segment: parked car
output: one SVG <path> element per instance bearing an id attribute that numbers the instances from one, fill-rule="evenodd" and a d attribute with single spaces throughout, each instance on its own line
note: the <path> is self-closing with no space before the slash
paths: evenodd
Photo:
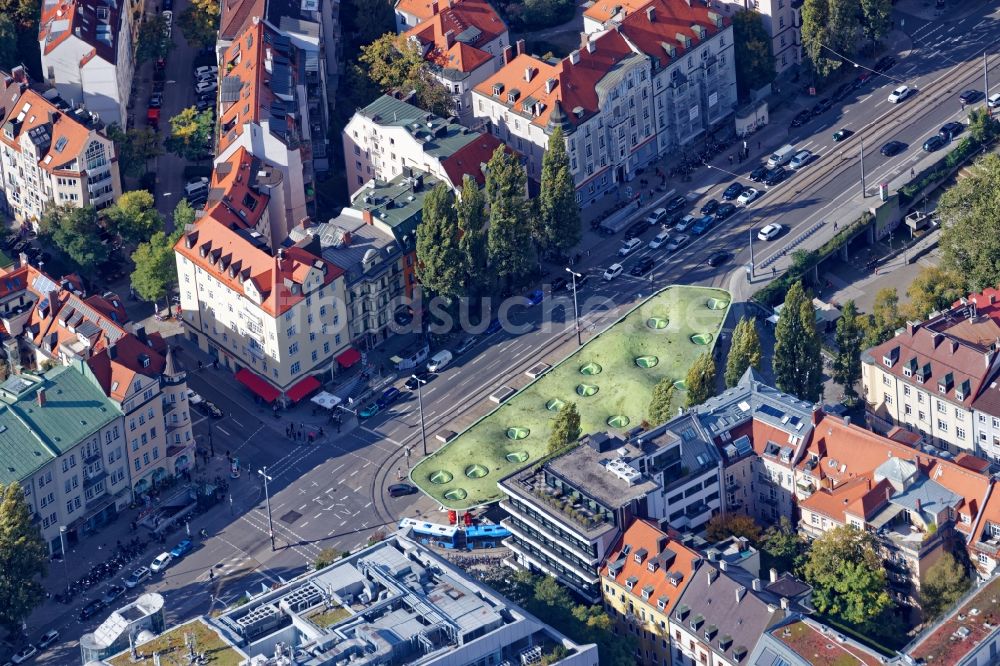
<path id="1" fill-rule="evenodd" d="M 195 88 L 196 92 L 200 94 L 204 93 L 213 92 L 217 89 L 217 83 L 214 79 L 209 81 L 202 81 L 196 84 Z"/>
<path id="2" fill-rule="evenodd" d="M 801 126 L 811 119 L 812 115 L 809 110 L 802 110 L 794 117 L 790 123 L 791 127 L 796 128 Z"/>
<path id="3" fill-rule="evenodd" d="M 702 215 L 714 214 L 719 207 L 719 203 L 716 199 L 712 199 L 707 202 L 701 207 L 700 211 Z"/>
<path id="4" fill-rule="evenodd" d="M 407 390 L 416 391 L 419 383 L 426 383 L 434 375 L 428 371 L 421 371 L 413 374 L 405 381 L 404 386 Z"/>
<path id="5" fill-rule="evenodd" d="M 663 246 L 667 241 L 671 233 L 667 231 L 661 231 L 649 242 L 648 247 L 651 249 L 657 249 Z"/>
<path id="6" fill-rule="evenodd" d="M 747 206 L 761 196 L 761 192 L 755 188 L 748 188 L 737 198 L 737 203 L 744 206 Z"/>
<path id="7" fill-rule="evenodd" d="M 110 584 L 101 600 L 108 606 L 109 606 L 125 593 L 126 589 L 123 585 L 115 584 Z"/>
<path id="8" fill-rule="evenodd" d="M 33 645 L 29 645 L 11 657 L 11 662 L 14 664 L 20 664 L 35 656 L 38 650 Z"/>
<path id="9" fill-rule="evenodd" d="M 764 181 L 765 186 L 774 186 L 784 181 L 788 177 L 788 172 L 782 167 L 777 167 L 769 171 Z"/>
<path id="10" fill-rule="evenodd" d="M 212 402 L 207 400 L 200 403 L 200 407 L 205 413 L 213 418 L 218 419 L 224 417 L 224 412 L 216 405 Z"/>
<path id="11" fill-rule="evenodd" d="M 562 277 L 558 277 L 553 280 L 550 286 L 550 293 L 555 293 L 565 289 L 570 288 L 569 281 L 568 279 Z"/>
<path id="12" fill-rule="evenodd" d="M 685 216 L 679 221 L 675 227 L 675 231 L 681 232 L 685 232 L 689 230 L 697 219 L 694 215 L 689 215 Z"/>
<path id="13" fill-rule="evenodd" d="M 82 608 L 78 616 L 80 621 L 85 621 L 101 612 L 106 607 L 102 600 L 98 599 L 93 601 L 92 601 Z"/>
<path id="14" fill-rule="evenodd" d="M 839 142 L 849 137 L 853 134 L 853 131 L 845 128 L 843 128 L 835 132 L 832 136 L 834 142 Z"/>
<path id="15" fill-rule="evenodd" d="M 124 581 L 125 586 L 130 589 L 135 588 L 150 576 L 150 570 L 146 567 L 143 566 L 138 568 L 131 573 Z"/>
<path id="16" fill-rule="evenodd" d="M 641 246 L 642 242 L 640 239 L 632 237 L 624 241 L 618 252 L 618 256 L 622 257 L 626 257 Z"/>
<path id="17" fill-rule="evenodd" d="M 733 182 L 727 187 L 722 196 L 725 201 L 729 201 L 737 198 L 742 193 L 745 188 L 740 182 Z"/>
<path id="18" fill-rule="evenodd" d="M 925 141 L 922 147 L 925 152 L 933 152 L 938 150 L 946 145 L 947 140 L 939 134 L 930 137 Z"/>
<path id="19" fill-rule="evenodd" d="M 193 550 L 194 545 L 191 539 L 184 539 L 175 546 L 170 552 L 170 556 L 174 559 L 179 559 L 181 558 Z"/>
<path id="20" fill-rule="evenodd" d="M 647 225 L 653 226 L 661 223 L 669 212 L 664 208 L 657 208 L 650 213 L 646 218 Z"/>
<path id="21" fill-rule="evenodd" d="M 380 410 L 380 406 L 376 403 L 372 403 L 367 406 L 361 409 L 358 413 L 359 419 L 365 419 L 370 418 L 378 414 Z"/>
<path id="22" fill-rule="evenodd" d="M 759 231 L 757 236 L 760 241 L 768 241 L 772 240 L 780 235 L 784 229 L 783 225 L 776 223 L 770 223 L 764 227 Z"/>
<path id="23" fill-rule="evenodd" d="M 494 318 L 490 323 L 484 332 L 484 334 L 489 335 L 496 333 L 502 330 L 502 324 L 498 318 Z M 579 286 L 579 280 L 578 283 Z"/>
<path id="24" fill-rule="evenodd" d="M 197 393 L 191 389 L 187 389 L 186 394 L 188 401 L 193 405 L 197 405 L 203 402 L 203 398 Z"/>
<path id="25" fill-rule="evenodd" d="M 206 65 L 207 66 L 201 66 L 194 69 L 194 76 L 200 78 L 206 76 L 216 76 L 218 73 L 218 67 Z"/>
<path id="26" fill-rule="evenodd" d="M 726 202 L 720 205 L 715 213 L 715 218 L 718 222 L 724 220 L 736 212 L 737 208 L 733 203 Z"/>
<path id="27" fill-rule="evenodd" d="M 604 273 L 602 278 L 606 281 L 610 281 L 620 275 L 623 271 L 623 266 L 618 263 L 613 263 Z"/>
<path id="28" fill-rule="evenodd" d="M 163 99 L 162 93 L 156 92 L 150 96 L 148 104 L 148 108 L 161 108 Z"/>
<path id="29" fill-rule="evenodd" d="M 962 92 L 959 97 L 960 101 L 964 104 L 972 104 L 978 101 L 982 97 L 983 93 L 977 90 L 973 89 L 969 89 Z"/>
<path id="30" fill-rule="evenodd" d="M 707 263 L 712 267 L 718 267 L 732 259 L 732 253 L 727 250 L 721 250 L 709 256 Z"/>
<path id="31" fill-rule="evenodd" d="M 650 226 L 648 222 L 644 220 L 640 220 L 629 227 L 624 236 L 626 240 L 639 237 L 649 230 Z"/>
<path id="32" fill-rule="evenodd" d="M 880 152 L 883 156 L 892 157 L 904 151 L 908 146 L 903 142 L 895 140 L 891 140 L 884 145 L 880 150 Z"/>
<path id="33" fill-rule="evenodd" d="M 813 116 L 817 116 L 825 112 L 831 108 L 834 102 L 831 98 L 824 98 L 815 104 L 811 112 Z"/>
<path id="34" fill-rule="evenodd" d="M 677 234 L 672 236 L 665 247 L 666 250 L 672 252 L 677 250 L 685 244 L 687 243 L 690 237 L 686 234 Z"/>
<path id="35" fill-rule="evenodd" d="M 529 293 L 525 298 L 525 306 L 532 306 L 541 303 L 544 297 L 544 292 L 540 289 L 536 289 Z"/>
<path id="36" fill-rule="evenodd" d="M 427 371 L 431 373 L 438 373 L 445 369 L 449 365 L 453 358 L 452 352 L 446 349 L 437 352 L 431 357 L 427 364 Z"/>
<path id="37" fill-rule="evenodd" d="M 395 387 L 389 387 L 383 391 L 382 395 L 377 399 L 376 403 L 380 409 L 386 409 L 397 401 L 402 395 L 401 391 Z"/>
<path id="38" fill-rule="evenodd" d="M 400 497 L 414 494 L 418 491 L 415 486 L 408 484 L 401 483 L 390 485 L 387 490 L 390 497 Z"/>
<path id="39" fill-rule="evenodd" d="M 53 629 L 43 634 L 36 646 L 39 651 L 44 650 L 53 644 L 58 640 L 60 635 L 58 630 Z"/>
<path id="40" fill-rule="evenodd" d="M 711 215 L 707 215 L 702 217 L 692 226 L 691 231 L 693 235 L 701 235 L 707 232 L 707 231 L 715 221 L 715 217 Z"/>
<path id="41" fill-rule="evenodd" d="M 151 563 L 149 568 L 152 573 L 159 573 L 165 570 L 170 564 L 172 560 L 171 554 L 167 552 L 163 552 L 155 557 Z"/>
<path id="42" fill-rule="evenodd" d="M 797 170 L 807 165 L 811 161 L 813 154 L 808 150 L 801 150 L 792 159 L 788 166 L 793 170 Z"/>
<path id="43" fill-rule="evenodd" d="M 681 210 L 687 203 L 687 199 L 683 196 L 678 195 L 674 197 L 666 203 L 665 207 L 667 212 L 675 212 Z"/>
<path id="44" fill-rule="evenodd" d="M 987 106 L 992 109 L 992 108 L 996 108 L 1000 107 L 1000 93 L 995 93 L 988 98 L 987 102 Z"/>
<path id="45" fill-rule="evenodd" d="M 754 182 L 761 182 L 767 176 L 768 168 L 763 164 L 752 170 L 749 175 L 749 179 Z"/>
<path id="46" fill-rule="evenodd" d="M 893 67 L 896 63 L 896 58 L 887 55 L 879 59 L 874 66 L 873 69 L 880 73 L 884 73 Z"/>
<path id="47" fill-rule="evenodd" d="M 965 127 L 963 123 L 955 121 L 947 123 L 940 128 L 939 135 L 948 140 L 951 140 L 964 131 Z"/>
<path id="48" fill-rule="evenodd" d="M 651 257 L 645 257 L 634 265 L 630 271 L 630 274 L 637 277 L 640 277 L 650 272 L 655 265 L 655 260 Z"/>
<path id="49" fill-rule="evenodd" d="M 914 90 L 905 85 L 895 88 L 888 97 L 888 101 L 893 104 L 901 102 L 907 99 L 913 92 Z"/>

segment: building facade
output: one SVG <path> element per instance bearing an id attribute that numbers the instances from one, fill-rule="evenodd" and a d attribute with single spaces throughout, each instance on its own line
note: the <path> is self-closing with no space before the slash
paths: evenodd
<path id="1" fill-rule="evenodd" d="M 771 51 L 775 59 L 775 70 L 778 76 L 802 62 L 803 56 L 801 29 L 801 10 L 804 0 L 715 0 L 712 4 L 717 7 L 719 12 L 729 17 L 741 11 L 755 11 L 760 15 L 762 23 L 771 40 Z"/>

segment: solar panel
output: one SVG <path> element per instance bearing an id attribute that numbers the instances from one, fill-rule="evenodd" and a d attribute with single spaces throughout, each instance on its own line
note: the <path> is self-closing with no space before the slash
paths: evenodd
<path id="1" fill-rule="evenodd" d="M 783 416 L 784 418 L 784 413 L 776 408 L 767 404 L 763 404 L 759 409 L 759 411 L 765 414 L 780 420 Z"/>
<path id="2" fill-rule="evenodd" d="M 752 446 L 748 436 L 745 435 L 731 442 L 739 455 L 748 455 L 752 450 Z"/>

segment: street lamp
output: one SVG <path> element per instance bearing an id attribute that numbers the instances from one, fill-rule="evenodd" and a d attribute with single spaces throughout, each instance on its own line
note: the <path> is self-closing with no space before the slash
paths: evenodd
<path id="1" fill-rule="evenodd" d="M 423 454 L 426 458 L 428 454 L 425 430 L 425 426 L 422 405 L 422 385 L 428 381 L 412 373 L 411 377 L 417 384 L 418 408 Z"/>
<path id="2" fill-rule="evenodd" d="M 580 326 L 578 305 L 576 280 L 578 277 L 582 277 L 582 274 L 575 272 L 571 268 L 567 267 L 564 269 L 572 275 L 572 284 L 574 308 L 574 312 L 575 328 L 578 341 L 578 346 L 582 346 L 582 336 Z"/>
<path id="3" fill-rule="evenodd" d="M 66 589 L 69 590 L 70 582 L 68 572 L 66 543 L 65 542 L 65 536 L 67 529 L 65 525 L 60 525 L 59 530 L 60 539 L 62 554 L 62 559 L 64 571 L 64 575 L 66 580 Z"/>
<path id="4" fill-rule="evenodd" d="M 753 246 L 754 233 L 754 228 L 752 224 L 750 225 L 749 232 L 750 263 L 749 266 L 749 278 L 752 283 L 754 276 L 754 272 L 755 266 Z"/>
<path id="5" fill-rule="evenodd" d="M 275 544 L 272 520 L 271 511 L 269 500 L 268 482 L 273 479 L 266 474 L 267 467 L 265 466 L 256 472 L 263 477 L 268 519 L 269 534 L 272 553 L 275 549 Z"/>
<path id="6" fill-rule="evenodd" d="M 860 147 L 860 157 L 861 175 L 861 179 L 862 197 L 864 198 L 867 196 L 866 191 L 865 175 L 864 158 L 864 151 L 863 134 L 859 133 Z"/>

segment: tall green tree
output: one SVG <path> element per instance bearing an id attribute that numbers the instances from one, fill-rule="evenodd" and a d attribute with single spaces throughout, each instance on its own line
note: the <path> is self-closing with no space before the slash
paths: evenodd
<path id="1" fill-rule="evenodd" d="M 886 572 L 873 534 L 847 525 L 830 530 L 814 541 L 803 569 L 806 581 L 813 586 L 813 603 L 819 612 L 832 616 L 850 625 L 863 625 L 877 617 L 893 603 L 888 591 Z"/>
<path id="2" fill-rule="evenodd" d="M 1000 120 L 991 113 L 987 108 L 979 107 L 970 110 L 968 117 L 969 121 L 968 126 L 969 137 L 977 143 L 981 145 L 993 141 L 1000 133 Z"/>
<path id="3" fill-rule="evenodd" d="M 44 601 L 45 595 L 40 580 L 47 572 L 47 548 L 37 524 L 32 521 L 31 510 L 25 499 L 20 483 L 14 482 L 8 485 L 0 484 L 0 573 L 0 624 L 13 636 L 22 635 L 22 625 L 28 618 L 33 610 Z"/>
<path id="4" fill-rule="evenodd" d="M 975 166 L 966 172 L 966 177 L 960 179 L 943 193 L 938 204 L 938 215 L 942 222 L 940 242 L 943 256 L 943 265 L 964 277 L 970 290 L 977 291 L 1000 284 L 1000 228 L 1000 207 L 996 203 L 1000 198 L 1000 155 L 990 153 L 976 161 Z"/>
<path id="5" fill-rule="evenodd" d="M 716 367 L 713 355 L 709 350 L 698 357 L 689 369 L 686 376 L 686 406 L 690 408 L 701 404 L 716 394 Z"/>
<path id="6" fill-rule="evenodd" d="M 790 572 L 796 569 L 799 562 L 805 554 L 807 549 L 806 543 L 788 517 L 782 515 L 778 525 L 773 525 L 766 529 L 759 545 L 767 560 L 766 568 L 774 568 L 784 572 Z"/>
<path id="7" fill-rule="evenodd" d="M 931 312 L 945 309 L 968 293 L 964 279 L 954 271 L 944 266 L 926 266 L 914 277 L 906 292 L 910 302 L 903 308 L 907 319 L 918 320 L 926 319 Z"/>
<path id="8" fill-rule="evenodd" d="M 561 408 L 554 419 L 551 433 L 548 442 L 548 453 L 554 453 L 577 441 L 580 436 L 581 419 L 575 402 L 570 402 Z"/>
<path id="9" fill-rule="evenodd" d="M 212 139 L 214 127 L 214 116 L 210 109 L 200 112 L 194 107 L 186 107 L 170 119 L 171 134 L 166 140 L 165 144 L 168 150 L 187 160 L 194 161 L 199 161 L 211 156 Z"/>
<path id="10" fill-rule="evenodd" d="M 562 129 L 557 127 L 549 137 L 548 148 L 543 156 L 539 196 L 537 200 L 539 216 L 538 222 L 544 248 L 548 251 L 566 252 L 580 242 L 582 235 L 579 205 L 576 200 L 576 193 Z"/>
<path id="11" fill-rule="evenodd" d="M 860 0 L 862 27 L 866 37 L 874 43 L 888 34 L 891 26 L 891 20 L 892 0 Z"/>
<path id="12" fill-rule="evenodd" d="M 776 76 L 775 61 L 771 48 L 771 38 L 764 25 L 762 16 L 756 11 L 749 10 L 737 12 L 733 17 L 733 34 L 735 53 L 735 63 L 738 95 L 742 98 L 746 97 L 751 89 L 760 88 L 772 82 Z"/>
<path id="13" fill-rule="evenodd" d="M 425 197 L 421 222 L 417 231 L 416 245 L 417 273 L 424 287 L 434 293 L 446 299 L 453 299 L 462 295 L 462 258 L 459 247 L 459 232 L 454 193 L 446 183 L 440 182 Z"/>
<path id="14" fill-rule="evenodd" d="M 842 61 L 841 56 L 848 56 L 853 53 L 860 35 L 860 8 L 857 0 L 805 0 L 802 9 L 802 43 L 816 73 L 821 77 L 825 77 L 840 65 Z"/>
<path id="15" fill-rule="evenodd" d="M 851 406 L 856 402 L 858 395 L 856 388 L 857 383 L 861 380 L 861 358 L 863 335 L 860 318 L 853 300 L 850 300 L 843 306 L 841 318 L 837 321 L 835 338 L 837 346 L 837 353 L 833 363 L 833 381 L 842 386 L 845 398 Z"/>
<path id="16" fill-rule="evenodd" d="M 762 531 L 760 525 L 750 516 L 738 513 L 728 513 L 713 516 L 706 525 L 706 538 L 713 543 L 721 541 L 732 536 L 743 537 L 747 538 L 755 546 L 760 540 Z"/>
<path id="17" fill-rule="evenodd" d="M 152 234 L 163 229 L 164 220 L 155 207 L 154 197 L 146 190 L 134 190 L 123 193 L 119 198 L 106 212 L 106 217 L 109 230 L 117 235 L 127 243 L 134 244 L 144 241 L 150 238 Z"/>
<path id="18" fill-rule="evenodd" d="M 40 226 L 41 234 L 67 255 L 79 268 L 84 273 L 91 273 L 109 257 L 109 249 L 101 242 L 100 235 L 101 230 L 96 211 L 92 206 L 81 208 L 58 206 L 49 209 L 43 216 Z"/>
<path id="19" fill-rule="evenodd" d="M 489 273 L 488 264 L 487 234 L 484 227 L 487 217 L 485 197 L 476 180 L 466 173 L 463 177 L 463 184 L 460 198 L 456 205 L 458 226 L 460 230 L 459 249 L 461 258 L 464 283 L 464 294 L 469 297 L 477 297 L 491 292 L 494 279 Z"/>
<path id="20" fill-rule="evenodd" d="M 165 18 L 161 13 L 147 17 L 140 25 L 136 48 L 136 62 L 140 64 L 162 58 L 166 58 L 174 45 L 167 32 L 168 26 Z"/>
<path id="21" fill-rule="evenodd" d="M 806 295 L 801 282 L 796 282 L 788 291 L 775 331 L 776 338 L 773 357 L 773 370 L 777 388 L 810 402 L 818 402 L 822 394 L 822 369 L 821 342 L 816 327 L 814 309 L 811 300 Z"/>
<path id="22" fill-rule="evenodd" d="M 167 297 L 170 291 L 177 283 L 177 272 L 173 248 L 183 233 L 183 230 L 178 230 L 169 236 L 162 231 L 155 232 L 147 242 L 140 243 L 131 256 L 135 267 L 131 275 L 131 284 L 138 296 L 144 300 L 156 304 Z"/>
<path id="23" fill-rule="evenodd" d="M 180 199 L 172 214 L 173 226 L 174 230 L 183 230 L 186 226 L 194 223 L 196 218 L 196 214 L 195 210 L 186 199 Z"/>
<path id="24" fill-rule="evenodd" d="M 759 370 L 761 368 L 762 356 L 761 343 L 756 327 L 756 320 L 752 318 L 741 317 L 734 330 L 728 355 L 725 373 L 725 382 L 727 387 L 735 387 L 748 368 L 752 367 Z"/>
<path id="25" fill-rule="evenodd" d="M 489 212 L 489 224 L 487 238 L 488 259 L 491 272 L 505 283 L 506 289 L 515 290 L 524 286 L 535 265 L 535 248 L 530 231 L 533 227 L 530 218 L 531 209 L 526 198 L 526 173 L 518 158 L 500 145 L 494 153 L 487 165 L 485 189 Z"/>
<path id="26" fill-rule="evenodd" d="M 411 91 L 415 92 L 419 106 L 441 117 L 451 115 L 453 104 L 450 92 L 434 77 L 419 45 L 405 35 L 398 35 L 393 32 L 388 32 L 361 48 L 358 67 L 374 84 L 387 93 L 395 91 L 407 94 Z"/>
<path id="27" fill-rule="evenodd" d="M 950 552 L 945 552 L 939 560 L 927 570 L 920 586 L 920 607 L 928 621 L 938 617 L 955 604 L 970 587 L 971 583 L 967 571 Z"/>
<path id="28" fill-rule="evenodd" d="M 138 128 L 131 128 L 124 132 L 119 125 L 113 124 L 107 128 L 108 135 L 115 143 L 121 169 L 127 177 L 139 178 L 147 172 L 149 160 L 154 159 L 163 154 L 159 135 L 148 127 Z"/>
<path id="29" fill-rule="evenodd" d="M 178 18 L 178 23 L 187 42 L 192 46 L 198 48 L 207 48 L 215 45 L 218 31 L 221 3 L 217 0 L 193 0 Z"/>
<path id="30" fill-rule="evenodd" d="M 658 425 L 669 421 L 672 417 L 672 412 L 671 405 L 675 389 L 673 381 L 669 378 L 662 378 L 653 389 L 652 396 L 648 410 L 649 415 L 648 419 L 651 424 Z"/>
<path id="31" fill-rule="evenodd" d="M 368 44 L 386 33 L 395 32 L 395 17 L 392 3 L 385 0 L 351 0 L 343 4 L 342 8 L 345 25 L 345 33 L 353 44 Z"/>
<path id="32" fill-rule="evenodd" d="M 864 321 L 863 328 L 864 332 L 863 347 L 868 348 L 875 346 L 893 337 L 896 330 L 904 324 L 904 318 L 900 312 L 898 295 L 895 288 L 885 287 L 877 291 L 873 304 L 872 312 Z"/>
<path id="33" fill-rule="evenodd" d="M 18 27 L 16 21 L 10 14 L 4 13 L 0 13 L 0 67 L 3 71 L 10 72 L 12 68 L 20 64 L 20 60 L 18 50 Z"/>

